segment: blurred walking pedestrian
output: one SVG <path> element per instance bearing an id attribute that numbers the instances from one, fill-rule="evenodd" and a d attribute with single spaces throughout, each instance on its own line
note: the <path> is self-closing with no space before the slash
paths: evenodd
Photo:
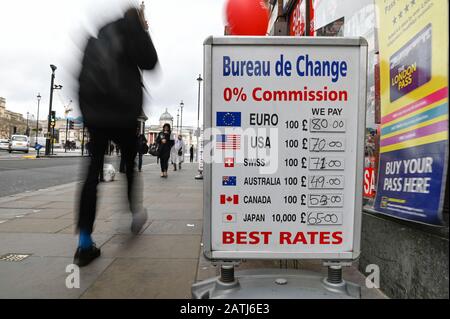
<path id="1" fill-rule="evenodd" d="M 143 159 L 143 155 L 148 153 L 149 149 L 149 148 L 147 144 L 147 140 L 144 135 L 145 134 L 140 134 L 138 137 L 137 145 L 138 153 L 138 168 L 139 172 L 142 172 Z"/>
<path id="2" fill-rule="evenodd" d="M 73 263 L 81 267 L 87 265 L 100 255 L 100 249 L 95 246 L 91 236 L 96 215 L 97 189 L 99 172 L 103 169 L 103 160 L 109 139 L 120 145 L 121 154 L 125 164 L 128 185 L 127 192 L 130 209 L 133 214 L 131 230 L 134 234 L 138 234 L 147 219 L 147 213 L 138 199 L 139 195 L 134 177 L 138 117 L 142 112 L 142 102 L 143 98 L 141 70 L 150 70 L 154 68 L 158 60 L 157 54 L 149 34 L 142 6 L 141 9 L 133 8 L 128 9 L 122 18 L 106 25 L 99 32 L 97 38 L 91 37 L 85 49 L 79 80 L 79 102 L 85 124 L 89 131 L 92 147 L 92 155 L 85 182 L 82 188 L 78 212 L 77 229 L 79 233 L 79 242 Z"/>
<path id="3" fill-rule="evenodd" d="M 193 145 L 191 145 L 190 150 L 190 163 L 193 163 L 194 157 L 194 149 Z"/>
<path id="4" fill-rule="evenodd" d="M 172 136 L 171 125 L 167 123 L 163 125 L 163 129 L 158 135 L 156 141 L 158 145 L 159 158 L 161 169 L 161 177 L 166 178 L 168 177 L 167 170 L 168 172 L 168 164 L 171 153 L 171 150 L 174 144 L 174 140 Z"/>

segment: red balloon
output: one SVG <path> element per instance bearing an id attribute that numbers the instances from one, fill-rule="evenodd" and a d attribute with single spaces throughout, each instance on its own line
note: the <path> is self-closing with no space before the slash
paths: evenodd
<path id="1" fill-rule="evenodd" d="M 228 0 L 226 8 L 226 13 L 230 35 L 255 36 L 267 35 L 267 33 L 269 18 L 269 11 L 262 0 Z"/>

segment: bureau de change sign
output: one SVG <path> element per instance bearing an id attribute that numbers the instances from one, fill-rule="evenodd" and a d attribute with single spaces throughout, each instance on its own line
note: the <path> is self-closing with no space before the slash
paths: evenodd
<path id="1" fill-rule="evenodd" d="M 205 40 L 205 127 L 210 129 L 205 130 L 204 246 L 207 258 L 221 260 L 244 259 L 281 259 L 308 258 L 349 260 L 358 257 L 360 248 L 366 92 L 367 42 L 360 38 L 227 37 L 211 38 Z"/>

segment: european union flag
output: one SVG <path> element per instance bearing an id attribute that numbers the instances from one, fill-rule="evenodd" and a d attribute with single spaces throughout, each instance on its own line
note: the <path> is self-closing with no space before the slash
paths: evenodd
<path id="1" fill-rule="evenodd" d="M 240 127 L 241 125 L 241 112 L 217 112 L 216 121 L 216 126 L 221 127 Z"/>
<path id="2" fill-rule="evenodd" d="M 223 186 L 236 186 L 237 184 L 237 177 L 235 176 L 223 176 Z"/>

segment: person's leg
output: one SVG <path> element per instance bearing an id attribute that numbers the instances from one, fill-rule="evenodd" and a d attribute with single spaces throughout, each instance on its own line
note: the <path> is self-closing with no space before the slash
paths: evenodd
<path id="1" fill-rule="evenodd" d="M 135 172 L 137 150 L 136 141 L 137 138 L 136 133 L 136 128 L 129 129 L 125 129 L 118 131 L 117 138 L 121 145 L 122 155 L 124 159 L 128 186 L 128 196 L 129 206 L 133 216 L 131 227 L 131 231 L 135 234 L 138 234 L 147 220 L 147 212 L 143 205 L 143 186 L 142 177 Z M 142 154 L 140 154 L 140 160 L 142 160 Z"/>
<path id="2" fill-rule="evenodd" d="M 137 153 L 136 140 L 136 129 L 132 128 L 128 129 L 115 130 L 114 139 L 115 137 L 115 142 L 119 143 L 121 151 L 121 170 L 126 173 L 127 178 L 128 190 L 128 198 L 131 204 L 132 201 L 133 187 L 135 165 L 135 161 Z"/>
<path id="3" fill-rule="evenodd" d="M 122 173 L 126 173 L 126 167 L 124 157 L 123 151 L 122 149 L 120 156 L 120 165 L 119 172 Z"/>
<path id="4" fill-rule="evenodd" d="M 80 200 L 78 219 L 77 223 L 79 232 L 82 230 L 92 234 L 93 224 L 95 219 L 97 195 L 96 195 L 99 176 L 102 166 L 107 139 L 105 134 L 106 133 L 100 130 L 90 130 L 90 134 L 92 143 L 90 164 L 88 170 L 85 182 L 82 189 Z"/>
<path id="5" fill-rule="evenodd" d="M 161 177 L 165 176 L 164 175 L 164 171 L 163 164 L 160 158 L 161 157 L 157 157 L 157 164 L 159 164 L 161 169 Z"/>
<path id="6" fill-rule="evenodd" d="M 99 176 L 103 161 L 104 154 L 107 144 L 107 138 L 105 132 L 101 130 L 90 130 L 91 142 L 91 156 L 90 163 L 87 174 L 81 193 L 77 219 L 77 228 L 79 235 L 79 242 L 77 251 L 74 258 L 74 263 L 81 267 L 88 265 L 89 263 L 100 255 L 100 250 L 94 246 L 91 236 L 96 214 L 97 192 L 97 187 L 99 180 Z"/>
<path id="7" fill-rule="evenodd" d="M 168 165 L 169 159 L 169 157 L 168 156 L 164 156 L 160 158 L 161 162 L 162 172 L 163 170 L 164 176 L 168 177 L 167 176 L 167 174 L 169 163 Z"/>
<path id="8" fill-rule="evenodd" d="M 99 178 L 100 182 L 104 182 L 105 181 L 104 178 L 104 155 L 101 160 L 100 167 Z"/>
<path id="9" fill-rule="evenodd" d="M 140 153 L 137 155 L 139 156 L 138 161 L 138 167 L 140 173 L 142 171 L 143 159 L 143 155 L 144 154 Z"/>

